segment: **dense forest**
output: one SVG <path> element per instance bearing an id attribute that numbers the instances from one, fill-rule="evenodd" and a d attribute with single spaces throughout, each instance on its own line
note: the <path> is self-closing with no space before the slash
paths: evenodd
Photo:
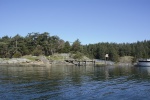
<path id="1" fill-rule="evenodd" d="M 20 57 L 26 55 L 31 55 L 36 56 L 43 55 L 47 56 L 52 55 L 55 53 L 76 53 L 88 56 L 88 57 L 98 59 L 105 59 L 105 54 L 109 54 L 109 60 L 116 61 L 116 63 L 119 59 L 119 57 L 126 56 L 132 56 L 137 59 L 140 58 L 150 58 L 150 40 L 138 41 L 134 43 L 119 43 L 121 44 L 113 43 L 107 43 L 109 42 L 103 43 L 98 43 L 94 44 L 82 45 L 79 39 L 75 40 L 71 45 L 69 41 L 65 41 L 61 39 L 57 36 L 50 36 L 50 34 L 46 32 L 43 33 L 28 33 L 28 35 L 24 37 L 23 37 L 17 34 L 17 35 L 13 37 L 5 36 L 1 37 L 0 40 L 0 58 L 5 58 Z"/>

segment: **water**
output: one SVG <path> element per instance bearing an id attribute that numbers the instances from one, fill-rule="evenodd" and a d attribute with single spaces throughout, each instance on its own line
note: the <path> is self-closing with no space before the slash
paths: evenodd
<path id="1" fill-rule="evenodd" d="M 150 67 L 143 67 L 145 68 L 137 67 L 116 67 L 112 66 L 102 67 L 95 67 L 89 66 L 85 67 L 83 66 L 79 67 L 75 66 L 58 66 L 36 67 L 34 66 L 30 67 L 26 67 L 0 66 L 0 99 L 5 100 L 29 100 L 27 99 L 36 100 L 48 100 L 46 99 L 53 100 L 142 100 L 150 100 Z"/>

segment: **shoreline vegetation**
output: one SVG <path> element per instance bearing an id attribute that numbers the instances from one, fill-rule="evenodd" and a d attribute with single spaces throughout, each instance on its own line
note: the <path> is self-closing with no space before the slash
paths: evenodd
<path id="1" fill-rule="evenodd" d="M 69 60 L 73 60 L 82 61 L 80 62 L 85 61 L 90 61 L 88 60 L 92 61 L 93 60 L 95 63 L 95 65 L 93 63 L 89 62 L 86 63 L 86 65 L 82 64 L 78 66 L 80 66 L 92 65 L 97 66 L 115 65 L 124 66 L 131 66 L 133 65 L 132 62 L 133 57 L 129 57 L 129 56 L 122 57 L 120 58 L 120 62 L 116 63 L 111 61 L 107 61 L 103 60 L 91 59 L 85 56 L 81 59 L 75 59 L 70 56 L 73 54 L 64 53 L 66 54 L 62 53 L 64 54 L 55 54 L 52 56 L 47 56 L 47 57 L 42 55 L 40 56 L 35 56 L 29 55 L 23 56 L 20 58 L 0 58 L 0 65 L 11 66 L 43 66 L 60 65 L 75 65 L 77 66 L 79 65 L 78 64 L 67 62 L 66 59 Z"/>
<path id="2" fill-rule="evenodd" d="M 39 56 L 35 56 L 29 55 L 23 56 L 19 58 L 0 58 L 0 65 L 24 65 L 28 66 L 32 65 L 35 66 L 33 65 L 37 66 L 35 65 L 39 66 L 42 66 L 49 65 L 47 66 L 52 65 L 75 65 L 74 63 L 70 63 L 65 61 L 67 59 L 72 60 L 76 60 L 73 58 L 69 56 L 72 54 L 68 54 L 64 53 L 66 54 L 55 54 L 51 56 L 42 56 L 44 55 Z M 80 59 L 81 61 L 84 60 L 90 60 L 90 59 L 84 56 L 83 59 Z M 79 60 L 79 59 L 75 59 L 78 60 Z"/>
<path id="3" fill-rule="evenodd" d="M 73 42 L 67 41 L 65 41 L 61 39 L 57 36 L 52 36 L 47 32 L 41 33 L 35 32 L 31 32 L 33 33 L 28 33 L 27 36 L 23 37 L 18 34 L 16 36 L 12 37 L 6 36 L 0 37 L 0 64 L 18 64 L 37 65 L 48 64 L 52 65 L 54 64 L 67 65 L 71 65 L 71 63 L 66 62 L 65 59 L 86 60 L 91 60 L 95 59 L 96 61 L 96 65 L 131 65 L 141 58 L 150 58 L 150 49 L 149 51 L 150 45 L 150 40 L 138 41 L 134 43 L 112 43 L 104 42 L 92 44 L 81 44 L 80 40 L 78 39 Z M 107 60 L 107 62 L 104 61 Z M 75 64 L 78 62 L 74 63 Z"/>

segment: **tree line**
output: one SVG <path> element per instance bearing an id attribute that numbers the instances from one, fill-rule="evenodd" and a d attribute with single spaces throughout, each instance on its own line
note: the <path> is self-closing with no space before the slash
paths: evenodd
<path id="1" fill-rule="evenodd" d="M 51 35 L 47 32 L 41 33 L 34 32 L 36 33 L 28 33 L 27 36 L 23 37 L 18 34 L 15 36 L 14 37 L 4 36 L 0 38 L 0 58 L 5 58 L 20 57 L 26 55 L 31 55 L 36 56 L 43 55 L 47 56 L 52 55 L 55 53 L 75 53 L 79 55 L 85 55 L 91 58 L 98 59 L 105 59 L 105 54 L 108 54 L 109 56 L 109 60 L 116 61 L 116 63 L 119 59 L 119 57 L 126 56 L 132 56 L 137 59 L 140 58 L 150 58 L 150 40 L 138 41 L 134 43 L 122 43 L 116 44 L 118 43 L 113 43 L 103 42 L 94 44 L 82 45 L 79 39 L 75 40 L 71 45 L 69 41 L 65 41 L 61 39 L 57 36 L 49 36 Z"/>

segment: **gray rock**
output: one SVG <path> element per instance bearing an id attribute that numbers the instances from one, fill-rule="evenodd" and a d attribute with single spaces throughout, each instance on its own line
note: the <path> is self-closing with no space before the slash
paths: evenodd
<path id="1" fill-rule="evenodd" d="M 28 59 L 24 58 L 13 58 L 8 60 L 0 58 L 0 64 L 14 64 L 25 63 L 32 62 Z"/>

